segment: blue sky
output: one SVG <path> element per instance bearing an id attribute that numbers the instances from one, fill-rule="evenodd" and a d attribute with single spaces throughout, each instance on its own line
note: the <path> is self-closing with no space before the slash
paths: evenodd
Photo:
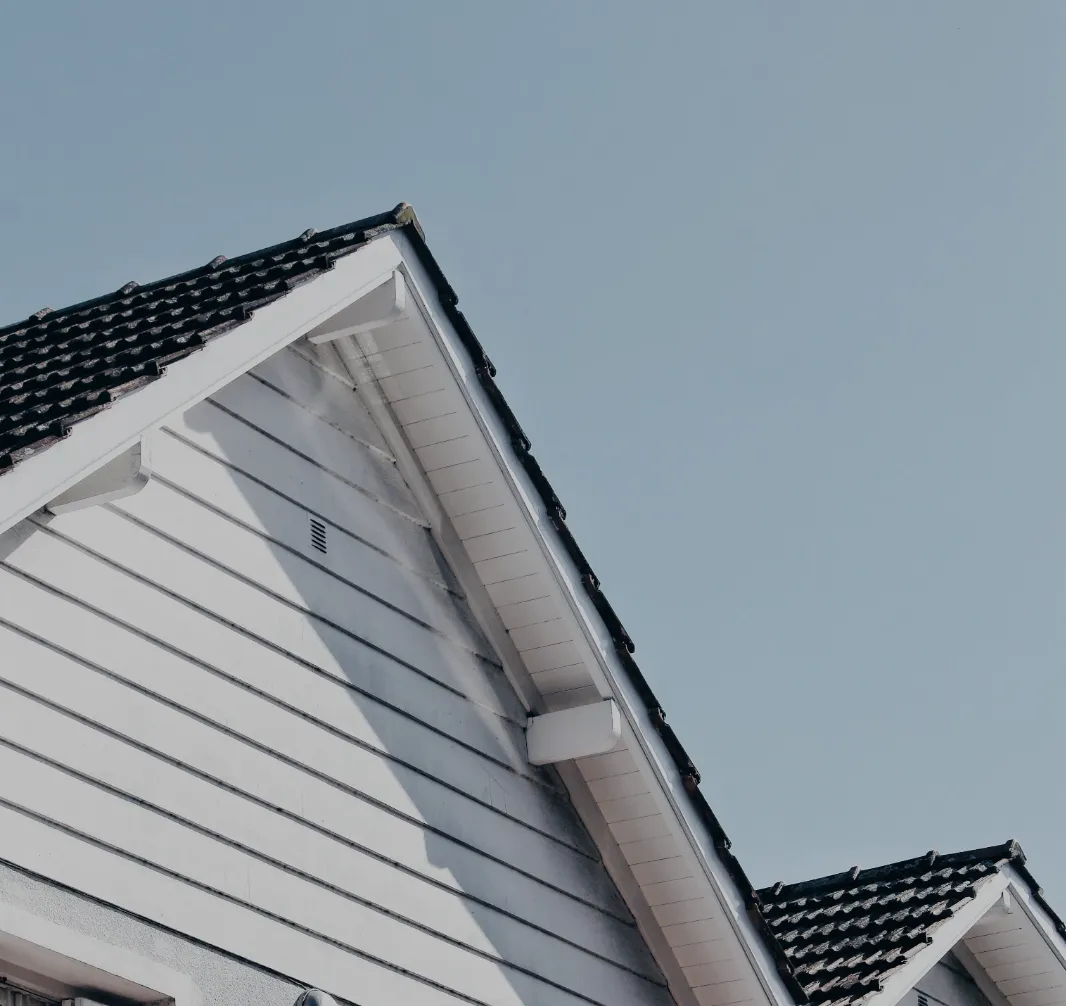
<path id="1" fill-rule="evenodd" d="M 734 3 L 286 3 L 114 3 L 9 5 L 0 14 L 0 318 L 10 320 L 276 241 L 412 201 L 588 554 L 636 643 L 638 659 L 703 773 L 703 786 L 755 882 L 788 881 L 939 849 L 944 852 L 1018 837 L 1053 903 L 1066 913 L 1065 811 L 1059 782 L 1066 697 L 1066 283 L 1066 70 L 1066 6 L 1058 2 Z"/>

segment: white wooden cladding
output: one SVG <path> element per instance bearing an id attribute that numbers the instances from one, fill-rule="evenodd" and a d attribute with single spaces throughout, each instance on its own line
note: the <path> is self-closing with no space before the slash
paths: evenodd
<path id="1" fill-rule="evenodd" d="M 405 435 L 497 610 L 549 711 L 586 703 L 600 697 L 575 637 L 575 625 L 559 605 L 556 590 L 533 533 L 491 455 L 488 445 L 449 373 L 443 357 L 421 316 L 414 316 L 388 328 L 358 337 L 377 385 L 389 403 Z M 305 347 L 300 351 L 326 356 L 326 348 Z"/>
<path id="2" fill-rule="evenodd" d="M 981 921 L 969 930 L 963 940 L 966 947 L 1011 1006 L 1057 1006 L 1066 1002 L 1066 966 L 1061 956 L 1056 954 L 1021 904 L 1013 903 L 1009 912 L 1001 900 L 983 916 Z M 1012 891 L 1007 898 L 1017 897 Z"/>
<path id="3" fill-rule="evenodd" d="M 471 370 L 471 363 L 437 305 L 420 266 L 409 261 L 410 289 L 421 297 L 421 311 L 390 327 L 357 336 L 364 379 L 386 401 L 472 563 L 537 690 L 546 712 L 584 705 L 612 697 L 595 649 L 611 650 L 602 628 L 587 630 L 597 616 L 572 603 L 562 578 L 550 527 L 527 497 L 520 477 L 508 474 L 507 466 L 519 467 L 509 455 L 508 435 L 494 421 Z M 764 951 L 741 944 L 743 906 L 720 876 L 712 883 L 706 865 L 699 861 L 686 827 L 655 778 L 650 755 L 630 731 L 614 753 L 576 763 L 589 784 L 598 809 L 632 873 L 637 897 L 644 899 L 689 987 L 675 989 L 678 997 L 707 1006 L 771 1002 L 770 985 L 782 1001 L 791 1000 Z M 336 369 L 332 347 L 297 344 L 293 349 Z M 589 777 L 608 765 L 623 765 L 619 770 Z M 623 791 L 615 793 L 607 780 L 616 776 Z M 753 961 L 761 951 L 764 957 L 760 975 Z M 759 936 L 749 926 L 748 939 L 755 944 Z"/>
<path id="4" fill-rule="evenodd" d="M 175 421 L 160 435 L 153 463 L 159 481 L 122 503 L 22 525 L 0 540 L 0 696 L 1 854 L 13 863 L 363 1004 L 470 1002 L 498 1005 L 670 1002 L 654 962 L 555 779 L 525 762 L 522 709 L 425 530 L 423 517 L 392 467 L 379 433 L 347 403 L 351 392 L 288 351 Z M 328 522 L 327 554 L 311 548 L 308 515 Z"/>

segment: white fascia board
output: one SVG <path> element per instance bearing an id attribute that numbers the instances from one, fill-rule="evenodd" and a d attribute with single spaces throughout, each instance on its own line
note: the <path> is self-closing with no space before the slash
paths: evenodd
<path id="1" fill-rule="evenodd" d="M 604 865 L 632 912 L 639 930 L 663 973 L 677 1006 L 700 1006 L 688 980 L 651 909 L 644 898 L 631 867 L 623 855 L 602 815 L 600 809 L 578 767 L 573 763 L 563 763 L 555 767 L 566 788 L 574 805 L 599 851 Z"/>
<path id="2" fill-rule="evenodd" d="M 910 958 L 907 963 L 887 978 L 882 988 L 869 1002 L 869 1006 L 894 1006 L 951 950 L 963 939 L 968 931 L 981 920 L 1000 898 L 1010 882 L 1009 877 L 1001 871 L 980 886 L 974 898 L 960 909 L 933 933 L 931 943 Z"/>
<path id="3" fill-rule="evenodd" d="M 402 251 L 408 283 L 447 360 L 457 384 L 491 448 L 497 466 L 518 501 L 559 589 L 559 595 L 583 631 L 583 638 L 576 641 L 602 698 L 615 700 L 652 772 L 650 789 L 692 851 L 701 870 L 719 900 L 769 1001 L 784 1006 L 792 1006 L 793 998 L 754 923 L 749 919 L 743 899 L 714 849 L 713 840 L 692 807 L 678 771 L 632 683 L 618 661 L 610 635 L 581 585 L 581 575 L 563 546 L 536 491 L 510 446 L 510 438 L 474 372 L 472 363 L 438 301 L 435 287 L 405 235 L 395 232 L 389 236 Z"/>
<path id="4" fill-rule="evenodd" d="M 377 238 L 337 261 L 333 269 L 295 289 L 272 304 L 259 308 L 248 322 L 208 343 L 203 349 L 168 366 L 166 376 L 122 398 L 108 408 L 75 426 L 68 437 L 20 463 L 0 478 L 0 534 L 34 512 L 135 443 L 143 433 L 196 404 L 378 286 L 395 270 L 401 260 L 396 246 L 387 236 Z"/>
<path id="5" fill-rule="evenodd" d="M 1009 892 L 1013 905 L 1019 906 L 1038 931 L 1049 949 L 1062 967 L 1066 969 L 1066 942 L 1044 910 L 1034 899 L 1028 883 L 1008 864 L 1003 870 L 1009 881 Z"/>
<path id="6" fill-rule="evenodd" d="M 51 977 L 69 986 L 95 989 L 144 1003 L 172 1000 L 175 1006 L 203 1006 L 203 997 L 190 977 L 124 949 L 0 902 L 0 957 L 11 964 Z"/>

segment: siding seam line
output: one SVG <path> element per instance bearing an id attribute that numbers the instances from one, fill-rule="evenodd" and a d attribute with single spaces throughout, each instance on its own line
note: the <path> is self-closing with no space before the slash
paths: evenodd
<path id="1" fill-rule="evenodd" d="M 181 659 L 299 716 L 357 743 L 357 738 L 241 679 L 101 609 L 82 599 L 19 568 L 0 561 L 1 566 L 10 573 L 67 602 Z M 502 767 L 558 796 L 564 795 L 562 790 L 533 776 L 518 772 L 511 765 L 419 718 L 407 710 L 385 700 L 359 685 L 335 676 L 308 662 L 268 643 L 262 642 L 265 647 L 271 649 L 297 666 L 336 686 L 349 690 L 419 726 L 458 745 L 495 765 Z M 1 617 L 0 622 L 21 633 L 43 642 L 82 662 L 92 662 L 41 638 L 35 634 Z M 460 695 L 461 700 L 480 710 L 485 708 Z M 494 715 L 515 727 L 522 729 L 506 718 Z M 255 636 L 248 636 L 258 646 L 261 642 Z M 369 747 L 374 751 L 380 753 L 380 749 Z"/>
<path id="2" fill-rule="evenodd" d="M 230 460 L 215 454 L 176 431 L 168 427 L 161 427 L 162 432 L 207 459 L 224 468 L 231 470 L 303 511 L 325 522 L 340 532 L 395 563 L 399 567 L 410 572 L 445 592 L 461 599 L 464 595 L 444 582 L 406 562 L 402 559 L 313 508 L 281 491 L 276 487 L 254 475 Z"/>
<path id="3" fill-rule="evenodd" d="M 418 974 L 364 952 L 355 947 L 248 903 L 210 886 L 183 876 L 167 868 L 87 835 L 60 822 L 21 806 L 0 796 L 0 805 L 78 840 L 83 841 L 106 852 L 182 883 L 302 933 L 312 938 L 334 946 L 361 959 L 458 998 L 475 1006 L 491 1006 L 491 1004 L 471 997 Z"/>
<path id="4" fill-rule="evenodd" d="M 322 782 L 419 829 L 439 836 L 480 856 L 541 884 L 622 923 L 630 925 L 628 920 L 552 884 L 493 854 L 468 843 L 424 821 L 420 821 L 381 801 L 234 730 L 135 684 L 119 678 L 112 672 L 78 656 L 49 641 L 0 619 L 0 623 L 75 662 L 122 684 L 201 723 L 317 779 Z M 127 736 L 116 730 L 12 682 L 0 678 L 0 687 L 6 687 L 74 719 L 214 784 L 264 805 L 277 812 L 289 813 L 197 768 Z M 577 856 L 595 863 L 599 861 L 564 843 L 557 843 Z M 338 834 L 306 820 L 306 825 L 334 837 Z M 516 824 L 523 824 L 508 815 L 498 812 L 506 819 Z M 535 834 L 551 837 L 531 828 Z"/>
<path id="5" fill-rule="evenodd" d="M 236 517 L 206 501 L 161 474 L 153 473 L 153 479 L 182 497 L 261 539 L 282 549 L 326 575 L 348 586 L 355 591 L 452 644 L 482 659 L 495 668 L 497 664 L 493 656 L 474 649 L 432 624 L 421 619 L 363 586 L 352 581 L 301 552 L 293 546 L 247 524 Z M 254 580 L 211 558 L 125 510 L 112 504 L 106 504 L 107 509 L 195 555 L 203 557 L 220 569 L 243 579 L 255 586 L 261 586 Z"/>
<path id="6" fill-rule="evenodd" d="M 161 806 L 140 798 L 55 760 L 46 755 L 0 736 L 1 745 L 74 778 L 88 786 L 97 788 L 172 821 L 211 840 L 237 850 L 250 857 L 346 900 L 350 900 L 403 925 L 409 926 L 472 955 L 518 972 L 575 995 L 582 994 L 528 968 L 465 943 L 443 932 L 393 911 L 384 906 L 313 875 L 186 818 Z M 581 953 L 654 986 L 666 986 L 636 971 L 509 913 L 500 911 L 490 904 L 471 898 L 475 903 L 514 920 L 524 927 L 556 940 Z M 422 882 L 427 878 L 399 867 Z M 439 888 L 454 896 L 462 893 L 449 888 Z M 387 860 L 379 860 L 391 866 L 398 866 Z"/>
<path id="7" fill-rule="evenodd" d="M 426 771 L 357 741 L 350 741 L 354 745 L 384 761 L 389 762 L 501 817 L 515 825 L 541 836 L 587 860 L 598 863 L 600 859 L 576 846 L 508 813 L 477 797 L 465 792 L 453 784 L 438 778 Z M 95 665 L 91 665 L 99 672 L 158 701 L 236 738 L 309 773 L 334 786 L 355 794 L 360 792 L 342 781 L 289 757 L 281 754 L 252 739 L 145 688 L 117 677 L 114 673 Z M 72 657 L 84 665 L 89 663 L 64 650 L 63 655 Z M 12 686 L 10 682 L 0 677 L 0 684 Z M 34 635 L 35 641 L 49 645 L 46 641 Z M 371 799 L 368 794 L 364 794 L 364 799 Z M 5 620 L 0 619 L 0 624 L 7 624 Z"/>
<path id="8" fill-rule="evenodd" d="M 393 455 L 332 422 L 328 418 L 309 408 L 305 402 L 286 391 L 268 379 L 252 370 L 241 376 L 249 376 L 258 382 L 305 411 L 309 414 L 359 445 L 374 453 L 382 461 L 395 465 L 396 459 Z M 346 389 L 338 393 L 350 396 L 354 395 L 354 389 Z M 367 414 L 372 424 L 372 418 Z"/>
<path id="9" fill-rule="evenodd" d="M 423 521 L 404 512 L 397 507 L 310 456 L 253 423 L 227 407 L 208 397 L 204 402 L 286 450 L 297 456 L 403 519 L 417 527 L 426 528 L 427 526 Z"/>
<path id="10" fill-rule="evenodd" d="M 200 613 L 255 642 L 304 664 L 309 663 L 286 649 L 263 638 L 242 626 L 118 563 L 114 560 L 40 522 L 33 517 L 29 521 L 39 530 L 126 575 L 152 589 Z M 343 632 L 348 638 L 413 673 L 423 680 L 458 696 L 477 708 L 482 709 L 523 729 L 524 724 L 475 700 L 465 693 L 430 675 L 426 672 L 392 653 L 349 632 Z M 321 620 L 332 627 L 331 622 Z"/>

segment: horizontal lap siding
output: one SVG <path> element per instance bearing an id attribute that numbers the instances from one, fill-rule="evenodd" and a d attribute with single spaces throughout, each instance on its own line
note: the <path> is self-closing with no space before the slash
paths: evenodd
<path id="1" fill-rule="evenodd" d="M 152 485 L 127 501 L 25 525 L 9 538 L 0 572 L 0 734 L 0 777 L 16 781 L 3 787 L 1 856 L 62 882 L 299 978 L 334 976 L 331 991 L 361 1003 L 669 1003 L 649 954 L 554 777 L 526 764 L 521 707 L 463 601 L 375 427 L 343 386 L 294 353 L 284 353 L 172 423 L 157 437 Z M 326 525 L 326 553 L 311 547 L 310 517 Z"/>

